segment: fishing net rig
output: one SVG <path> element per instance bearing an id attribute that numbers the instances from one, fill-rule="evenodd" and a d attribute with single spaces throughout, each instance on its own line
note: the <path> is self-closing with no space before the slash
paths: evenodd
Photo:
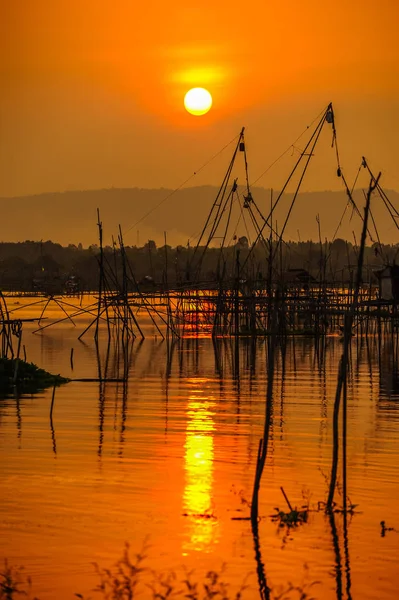
<path id="1" fill-rule="evenodd" d="M 190 257 L 187 262 L 185 275 L 186 283 L 198 286 L 208 283 L 204 267 L 208 251 L 217 247 L 219 251 L 214 279 L 219 282 L 228 278 L 226 262 L 230 253 L 230 264 L 232 259 L 231 244 L 235 245 L 242 257 L 239 268 L 239 277 L 243 280 L 256 279 L 257 262 L 259 264 L 259 248 L 263 249 L 262 262 L 272 263 L 274 276 L 277 277 L 276 260 L 283 245 L 287 245 L 284 239 L 287 227 L 305 180 L 320 141 L 322 131 L 328 127 L 331 132 L 331 144 L 337 176 L 340 180 L 347 200 L 331 241 L 335 241 L 345 218 L 349 213 L 351 220 L 355 215 L 362 223 L 364 216 L 354 197 L 354 193 L 361 170 L 365 169 L 370 177 L 375 179 L 366 159 L 362 157 L 354 182 L 350 184 L 343 169 L 339 148 L 336 121 L 333 104 L 331 102 L 306 130 L 251 184 L 249 180 L 247 149 L 245 139 L 245 127 L 241 130 L 229 164 L 224 177 L 202 229 L 196 237 L 196 243 Z M 265 215 L 263 202 L 261 207 L 252 190 L 254 186 L 291 148 L 299 154 L 280 191 L 274 196 L 270 189 L 270 211 Z M 379 195 L 395 225 L 399 229 L 398 212 L 379 183 L 374 193 Z M 372 208 L 367 232 L 371 243 L 377 244 L 383 254 L 377 225 Z M 275 218 L 276 212 L 286 197 L 290 185 L 294 186 L 282 223 L 278 230 Z M 238 183 L 238 178 L 234 176 L 234 167 L 241 157 L 243 157 L 245 180 L 241 187 Z M 237 231 L 240 226 L 248 241 L 248 249 L 242 247 Z M 303 144 L 303 150 L 299 149 L 297 142 L 307 133 L 307 138 Z M 318 227 L 321 244 L 320 220 L 319 215 L 315 215 Z M 235 268 L 230 268 L 230 276 L 237 276 Z M 328 259 L 330 253 L 327 249 L 324 259 Z M 234 222 L 234 206 L 237 208 Z M 295 253 L 295 248 L 290 247 L 290 251 Z"/>
<path id="2" fill-rule="evenodd" d="M 284 269 L 282 247 L 286 247 L 291 252 L 297 251 L 284 240 L 289 221 L 299 198 L 300 192 L 325 128 L 330 132 L 336 172 L 346 193 L 347 201 L 333 238 L 336 239 L 344 218 L 349 212 L 362 220 L 363 216 L 354 198 L 354 190 L 362 170 L 366 169 L 370 177 L 374 176 L 364 156 L 353 184 L 349 185 L 341 162 L 334 109 L 331 102 L 296 139 L 254 182 L 250 182 L 245 128 L 231 141 L 139 220 L 125 231 L 129 231 L 146 218 L 232 144 L 233 150 L 225 174 L 205 220 L 198 234 L 189 240 L 186 262 L 174 283 L 168 282 L 168 254 L 165 234 L 165 266 L 162 284 L 154 292 L 157 296 L 157 302 L 153 302 L 150 294 L 142 292 L 125 249 L 121 227 L 116 243 L 113 239 L 113 255 L 103 251 L 103 227 L 98 211 L 99 252 L 96 257 L 99 271 L 98 288 L 95 301 L 87 307 L 75 307 L 54 296 L 48 297 L 39 322 L 39 331 L 68 319 L 74 324 L 73 318 L 84 314 L 91 321 L 79 336 L 80 340 L 90 331 L 94 332 L 94 338 L 98 341 L 100 325 L 106 325 L 109 337 L 119 336 L 123 342 L 137 338 L 144 339 L 145 335 L 138 318 L 138 311 L 145 311 L 162 339 L 165 334 L 178 337 L 180 324 L 186 322 L 189 314 L 202 313 L 209 326 L 214 327 L 215 314 L 229 313 L 227 332 L 232 330 L 232 313 L 243 292 L 255 297 L 271 293 L 272 285 L 282 281 Z M 259 203 L 253 186 L 290 150 L 295 158 L 294 164 L 279 193 L 270 192 L 270 209 L 264 213 L 264 202 Z M 41 321 L 48 305 L 54 301 L 64 313 L 63 318 L 42 326 Z M 398 213 L 378 181 L 376 190 L 397 227 Z M 371 209 L 368 230 L 369 238 L 376 243 L 382 256 L 383 250 L 376 223 Z M 287 197 L 289 201 L 281 225 L 277 228 L 276 211 Z M 215 300 L 201 294 L 201 290 L 214 290 L 219 293 L 215 310 Z M 331 251 L 331 245 L 323 253 L 324 271 Z M 316 216 L 319 228 L 319 242 L 321 247 L 320 219 Z M 294 191 L 288 193 L 288 188 L 293 185 Z M 320 281 L 323 274 L 320 266 Z"/>
<path id="3" fill-rule="evenodd" d="M 250 185 L 247 151 L 245 139 L 245 127 L 241 130 L 229 164 L 221 184 L 202 229 L 196 238 L 196 243 L 186 266 L 186 283 L 198 286 L 206 282 L 204 268 L 208 251 L 216 247 L 219 249 L 215 278 L 219 282 L 227 277 L 226 261 L 229 254 L 231 259 L 231 244 L 235 245 L 237 250 L 249 250 L 241 253 L 244 257 L 239 266 L 239 275 L 241 279 L 253 278 L 256 274 L 256 263 L 260 261 L 254 256 L 259 253 L 259 247 L 264 249 L 262 261 L 266 258 L 273 263 L 279 251 L 280 245 L 284 243 L 284 234 L 315 151 L 322 132 L 327 123 L 332 129 L 332 145 L 335 149 L 337 164 L 337 172 L 349 194 L 351 204 L 360 216 L 360 213 L 347 184 L 340 162 L 333 107 L 330 103 L 317 119 L 314 127 L 308 127 L 271 166 L 284 156 L 290 148 L 300 153 L 292 169 L 278 194 L 274 197 L 271 189 L 270 208 L 269 213 L 265 215 L 252 191 L 254 184 Z M 294 184 L 294 191 L 281 227 L 277 230 L 276 223 L 272 220 L 290 184 Z M 237 177 L 233 177 L 233 170 L 241 155 L 243 157 L 244 173 L 244 185 L 239 187 Z M 296 144 L 306 131 L 309 135 L 301 151 Z M 241 237 L 241 245 L 237 232 L 240 226 L 246 236 Z M 254 183 L 258 181 L 269 169 L 267 169 Z M 234 277 L 238 274 L 234 270 Z"/>

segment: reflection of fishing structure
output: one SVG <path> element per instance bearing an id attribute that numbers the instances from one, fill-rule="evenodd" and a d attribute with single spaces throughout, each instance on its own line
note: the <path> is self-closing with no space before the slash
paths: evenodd
<path id="1" fill-rule="evenodd" d="M 335 561 L 334 568 L 334 575 L 336 587 L 336 596 L 337 600 L 342 600 L 346 597 L 346 600 L 352 600 L 351 585 L 352 586 L 349 548 L 348 523 L 348 517 L 345 511 L 342 516 L 343 524 L 343 539 L 342 543 L 343 549 L 343 554 L 336 523 L 336 515 L 331 511 L 328 516 L 330 524 L 332 537 L 332 543 Z"/>
<path id="2" fill-rule="evenodd" d="M 105 349 L 101 349 L 100 345 L 96 343 L 96 352 L 99 390 L 98 403 L 98 454 L 99 458 L 102 456 L 107 415 L 108 400 L 111 394 L 115 397 L 115 402 L 109 404 L 113 409 L 112 418 L 115 424 L 118 418 L 120 422 L 119 429 L 118 456 L 122 456 L 125 439 L 125 435 L 127 415 L 129 380 L 129 374 L 135 363 L 142 347 L 140 343 L 135 345 L 132 343 L 122 343 L 116 338 L 112 343 L 108 339 Z"/>
<path id="3" fill-rule="evenodd" d="M 385 336 L 378 346 L 380 370 L 379 371 L 379 385 L 381 402 L 388 402 L 393 403 L 392 406 L 393 410 L 396 404 L 399 410 L 399 341 L 397 336 Z"/>
<path id="4" fill-rule="evenodd" d="M 356 275 L 352 300 L 345 315 L 343 330 L 343 347 L 339 367 L 333 414 L 333 445 L 328 498 L 325 504 L 325 509 L 330 518 L 336 562 L 337 598 L 343 598 L 343 582 L 340 547 L 333 513 L 337 511 L 335 499 L 337 487 L 338 463 L 340 446 L 342 449 L 342 509 L 337 510 L 342 513 L 344 521 L 344 545 L 346 568 L 346 587 L 347 599 L 351 599 L 351 585 L 347 528 L 347 519 L 348 513 L 353 514 L 353 506 L 349 501 L 347 485 L 347 401 L 348 377 L 350 365 L 350 349 L 353 327 L 359 302 L 364 256 L 364 251 L 370 213 L 371 196 L 378 185 L 380 174 L 377 178 L 371 177 L 366 201 Z M 260 559 L 259 544 L 259 511 L 258 502 L 261 480 L 267 457 L 271 423 L 273 416 L 274 400 L 273 396 L 275 365 L 275 350 L 277 339 L 278 326 L 276 304 L 271 309 L 271 328 L 268 340 L 267 387 L 263 436 L 259 441 L 259 445 L 255 471 L 251 510 L 251 520 L 252 530 L 255 546 L 255 557 L 258 567 L 259 592 L 262 599 L 268 596 L 264 593 L 265 581 L 263 564 Z M 291 515 L 293 512 L 292 507 L 287 500 Z"/>
<path id="5" fill-rule="evenodd" d="M 186 423 L 184 435 L 185 442 L 182 459 L 185 476 L 185 485 L 182 499 L 183 509 L 191 516 L 186 519 L 187 548 L 198 548 L 204 551 L 209 544 L 213 543 L 216 524 L 213 519 L 199 516 L 205 515 L 212 504 L 215 452 L 214 431 L 219 425 L 213 414 L 215 410 L 205 382 L 201 381 L 201 377 L 192 373 L 204 371 L 201 362 L 201 339 L 197 338 L 174 340 L 174 347 L 179 350 L 175 355 L 176 360 L 175 367 L 182 370 L 183 377 L 192 375 L 192 393 L 187 394 L 188 399 L 185 405 Z M 259 339 L 254 347 L 249 339 L 241 339 L 213 338 L 213 343 L 215 348 L 215 366 L 212 360 L 209 367 L 211 374 L 217 364 L 217 377 L 232 379 L 233 374 L 236 379 L 246 378 L 248 363 L 255 363 L 261 359 L 263 364 L 263 354 L 256 356 L 256 347 L 266 348 L 264 341 Z M 120 451 L 123 452 L 123 441 L 125 433 L 126 405 L 127 395 L 123 389 L 105 383 L 99 386 L 98 419 L 98 449 L 99 455 L 107 450 L 109 439 L 110 422 L 115 418 L 115 446 L 120 437 Z M 345 550 L 342 545 L 341 516 L 331 515 L 338 523 L 338 534 L 335 526 L 334 552 L 336 559 L 337 597 L 345 597 Z M 274 579 L 270 572 L 270 561 L 267 557 L 267 548 L 263 539 L 263 545 L 257 529 L 255 537 L 255 553 L 262 599 L 270 597 L 266 577 L 267 562 L 269 562 L 269 578 Z M 117 366 L 121 361 L 117 356 L 118 350 L 111 344 L 110 352 L 100 352 L 99 379 L 106 379 L 120 376 Z M 294 346 L 311 345 L 311 340 L 300 340 L 293 338 L 287 342 L 294 352 Z M 241 349 L 238 365 L 234 364 L 237 346 Z M 272 411 L 279 410 L 275 398 Z M 135 342 L 134 348 L 148 346 Z M 320 353 L 325 342 L 323 338 L 320 342 Z M 182 346 L 186 349 L 184 356 L 180 356 Z M 157 344 L 162 348 L 166 351 L 165 344 Z M 168 364 L 167 373 L 174 366 Z M 151 363 L 161 362 L 153 359 Z M 230 388 L 227 395 L 231 397 Z M 340 343 L 334 342 L 338 348 Z M 263 378 L 263 370 L 259 371 Z"/>

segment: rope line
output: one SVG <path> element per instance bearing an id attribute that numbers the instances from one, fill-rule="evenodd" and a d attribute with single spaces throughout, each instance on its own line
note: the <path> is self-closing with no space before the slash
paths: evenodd
<path id="1" fill-rule="evenodd" d="M 293 143 L 288 146 L 286 150 L 269 165 L 266 170 L 261 173 L 258 178 L 254 180 L 251 184 L 251 186 L 255 185 L 280 159 L 292 149 L 294 149 L 301 153 L 302 151 L 294 146 L 302 137 L 312 126 L 316 121 L 318 121 L 325 112 L 325 109 L 319 113 L 316 117 L 302 132 L 294 141 Z"/>
<path id="2" fill-rule="evenodd" d="M 143 221 L 178 191 L 180 190 L 190 181 L 223 152 L 227 148 L 240 136 L 236 136 L 229 142 L 219 151 L 208 160 L 198 169 L 177 187 L 167 194 L 157 205 L 152 208 L 143 216 L 137 221 L 127 229 L 125 230 L 125 234 L 129 232 Z"/>

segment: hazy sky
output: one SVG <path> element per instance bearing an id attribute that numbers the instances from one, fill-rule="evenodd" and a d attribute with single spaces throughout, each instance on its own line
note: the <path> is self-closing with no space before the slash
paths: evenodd
<path id="1" fill-rule="evenodd" d="M 399 44 L 397 40 L 399 0 L 228 0 L 205 0 L 194 2 L 149 0 L 0 0 L 0 196 L 7 196 L 76 189 L 115 187 L 177 187 L 239 133 L 240 128 L 245 125 L 251 180 L 255 180 L 280 155 L 332 100 L 334 104 L 342 162 L 349 180 L 353 179 L 363 153 L 376 171 L 383 170 L 383 187 L 399 189 Z M 325 131 L 304 189 L 339 189 L 329 129 Z M 209 88 L 215 103 L 209 114 L 196 118 L 185 112 L 182 101 L 186 91 L 195 85 Z M 229 159 L 232 145 L 190 181 L 190 185 L 220 182 Z M 257 183 L 266 187 L 279 187 L 297 153 L 293 149 Z"/>

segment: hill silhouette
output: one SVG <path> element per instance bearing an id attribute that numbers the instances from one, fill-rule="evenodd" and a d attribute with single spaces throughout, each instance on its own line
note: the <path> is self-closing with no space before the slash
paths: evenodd
<path id="1" fill-rule="evenodd" d="M 71 191 L 0 199 L 3 207 L 0 229 L 0 241 L 12 242 L 28 240 L 53 240 L 63 245 L 81 243 L 86 247 L 98 241 L 96 208 L 99 208 L 104 228 L 104 242 L 109 245 L 112 234 L 116 239 L 120 223 L 127 245 L 142 245 L 151 238 L 159 245 L 164 244 L 164 232 L 167 231 L 167 243 L 172 246 L 186 245 L 188 240 L 200 232 L 218 191 L 216 186 L 189 187 L 176 191 L 165 189 L 116 188 L 85 191 Z M 319 214 L 321 237 L 331 240 L 343 215 L 342 223 L 336 237 L 354 241 L 353 231 L 358 238 L 361 227 L 359 218 L 350 207 L 344 212 L 348 202 L 345 192 L 306 192 L 299 194 L 287 224 L 284 235 L 285 240 L 319 240 L 317 217 Z M 399 242 L 398 231 L 393 220 L 377 194 L 372 201 L 372 211 L 382 243 L 390 244 Z M 289 194 L 284 194 L 272 219 L 280 232 L 293 196 Z M 270 209 L 270 190 L 255 187 L 251 189 L 253 197 L 265 217 Z M 353 197 L 361 210 L 364 205 L 363 190 L 356 190 Z M 392 204 L 399 209 L 399 192 L 387 191 Z M 247 235 L 242 218 L 236 235 Z M 238 221 L 239 211 L 238 206 L 236 216 Z M 279 194 L 275 190 L 274 199 Z"/>

